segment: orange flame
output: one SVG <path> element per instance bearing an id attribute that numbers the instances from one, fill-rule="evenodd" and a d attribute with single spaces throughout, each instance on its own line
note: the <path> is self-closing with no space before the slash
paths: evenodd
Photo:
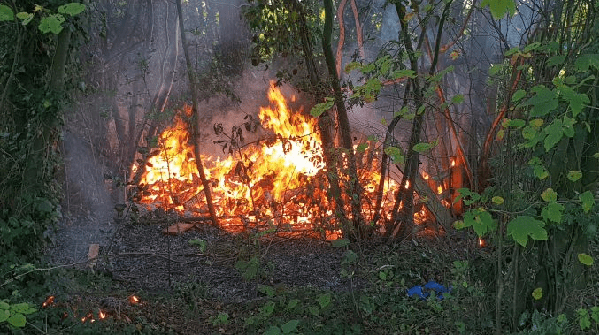
<path id="1" fill-rule="evenodd" d="M 270 106 L 260 108 L 259 116 L 262 126 L 275 134 L 268 139 L 254 145 L 236 149 L 233 155 L 222 158 L 206 156 L 201 157 L 206 170 L 206 176 L 211 182 L 213 198 L 217 216 L 222 218 L 223 228 L 232 231 L 239 231 L 239 226 L 258 221 L 258 216 L 274 218 L 276 224 L 283 223 L 297 228 L 302 227 L 313 230 L 310 226 L 319 220 L 328 224 L 334 222 L 334 209 L 329 204 L 327 195 L 328 183 L 326 176 L 324 156 L 317 125 L 318 120 L 300 111 L 290 111 L 285 96 L 272 83 L 268 95 Z M 158 148 L 152 151 L 144 166 L 134 166 L 141 171 L 139 202 L 183 212 L 187 211 L 194 215 L 207 215 L 207 210 L 202 186 L 196 166 L 193 146 L 189 142 L 190 137 L 187 124 L 181 117 L 176 117 L 173 125 L 165 130 L 158 139 Z M 358 171 L 365 194 L 363 208 L 365 215 L 372 215 L 372 203 L 382 175 L 373 169 Z M 393 195 L 400 185 L 389 178 L 384 184 L 383 209 L 389 211 L 394 201 Z M 339 238 L 342 233 L 334 228 L 325 232 L 328 239 Z M 348 178 L 341 176 L 340 183 L 346 183 Z M 411 187 L 407 180 L 405 188 Z"/>
<path id="2" fill-rule="evenodd" d="M 133 295 L 129 296 L 128 300 L 130 304 L 134 305 L 139 303 L 140 301 L 140 300 L 137 296 Z"/>

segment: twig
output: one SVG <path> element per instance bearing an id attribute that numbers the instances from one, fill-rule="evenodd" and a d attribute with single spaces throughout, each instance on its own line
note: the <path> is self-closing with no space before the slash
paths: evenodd
<path id="1" fill-rule="evenodd" d="M 38 271 L 49 271 L 61 268 L 63 268 L 77 265 L 89 263 L 91 260 L 87 260 L 85 261 L 66 264 L 55 266 L 52 267 L 39 269 L 40 268 L 33 269 L 26 272 L 18 275 L 12 278 L 6 279 L 2 285 L 0 285 L 0 287 L 2 287 L 30 273 Z"/>

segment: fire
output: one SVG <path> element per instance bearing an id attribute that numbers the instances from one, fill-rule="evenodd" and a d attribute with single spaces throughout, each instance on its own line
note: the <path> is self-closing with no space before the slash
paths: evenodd
<path id="1" fill-rule="evenodd" d="M 442 186 L 438 186 L 437 189 L 437 194 L 441 195 L 443 192 L 443 188 Z"/>
<path id="2" fill-rule="evenodd" d="M 128 300 L 130 304 L 134 305 L 139 303 L 140 301 L 140 300 L 137 296 L 133 295 L 129 296 Z"/>
<path id="3" fill-rule="evenodd" d="M 329 225 L 323 232 L 322 236 L 331 239 L 340 238 L 341 232 L 330 224 L 335 222 L 334 209 L 328 201 L 328 184 L 321 140 L 317 127 L 317 119 L 300 111 L 290 111 L 285 96 L 273 83 L 268 93 L 269 106 L 260 108 L 259 118 L 263 127 L 275 134 L 257 144 L 234 149 L 233 154 L 223 158 L 202 156 L 207 178 L 211 181 L 213 200 L 217 214 L 224 228 L 230 231 L 238 231 L 259 222 L 268 222 L 269 228 L 282 225 L 297 230 L 313 231 L 317 223 Z M 139 202 L 174 210 L 193 215 L 207 215 L 208 211 L 195 162 L 194 147 L 189 143 L 190 135 L 183 115 L 174 119 L 174 125 L 166 129 L 158 138 L 158 148 L 152 151 L 145 165 L 135 166 L 131 169 L 141 172 Z M 373 165 L 368 170 L 362 169 L 359 173 L 364 192 L 363 210 L 367 219 L 371 218 L 375 195 L 381 176 Z M 384 185 L 383 209 L 387 211 L 393 206 L 393 195 L 400 185 L 390 178 Z M 410 188 L 410 181 L 406 181 L 405 187 Z M 346 178 L 342 176 L 340 182 L 346 182 Z M 426 180 L 429 176 L 424 172 L 423 176 Z M 190 109 L 185 107 L 188 116 Z"/>
<path id="4" fill-rule="evenodd" d="M 55 298 L 55 296 L 53 295 L 49 296 L 48 296 L 46 300 L 42 303 L 42 308 L 46 308 L 54 304 Z"/>

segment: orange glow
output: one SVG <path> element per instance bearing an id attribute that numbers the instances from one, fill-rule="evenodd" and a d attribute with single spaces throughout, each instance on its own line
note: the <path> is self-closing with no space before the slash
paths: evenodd
<path id="1" fill-rule="evenodd" d="M 404 188 L 407 189 L 410 187 L 410 182 L 411 181 L 407 180 L 406 181 Z"/>
<path id="2" fill-rule="evenodd" d="M 42 308 L 46 308 L 52 305 L 53 305 L 55 298 L 56 297 L 52 295 L 48 297 L 47 298 L 42 304 Z"/>
<path id="3" fill-rule="evenodd" d="M 455 158 L 452 157 L 450 160 L 451 162 L 451 167 L 454 167 L 456 165 L 456 161 Z"/>
<path id="4" fill-rule="evenodd" d="M 482 247 L 480 248 L 486 247 L 486 241 L 484 239 L 480 238 L 478 240 L 479 247 Z"/>
<path id="5" fill-rule="evenodd" d="M 425 171 L 422 171 L 422 176 L 424 180 L 428 180 L 430 177 Z"/>
<path id="6" fill-rule="evenodd" d="M 106 313 L 104 311 L 100 310 L 98 315 L 99 317 L 99 319 L 105 319 L 106 317 Z"/>
<path id="7" fill-rule="evenodd" d="M 135 305 L 133 304 L 137 304 L 141 301 L 140 300 L 137 296 L 133 295 L 132 295 L 130 296 L 129 296 L 128 300 L 130 304 Z"/>
<path id="8" fill-rule="evenodd" d="M 443 193 L 443 188 L 442 186 L 438 186 L 437 189 L 437 194 L 439 194 L 439 195 Z"/>

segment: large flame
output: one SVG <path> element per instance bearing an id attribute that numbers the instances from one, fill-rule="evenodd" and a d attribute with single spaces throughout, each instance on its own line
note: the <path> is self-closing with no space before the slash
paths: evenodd
<path id="1" fill-rule="evenodd" d="M 236 148 L 232 154 L 223 159 L 206 156 L 201 157 L 206 169 L 206 176 L 212 183 L 213 200 L 218 215 L 224 223 L 223 227 L 233 231 L 240 230 L 234 226 L 247 228 L 248 222 L 256 222 L 261 218 L 271 218 L 270 223 L 291 225 L 296 228 L 305 226 L 307 230 L 313 230 L 316 222 L 334 224 L 333 208 L 328 202 L 327 192 L 328 188 L 320 136 L 317 130 L 317 119 L 307 116 L 301 111 L 290 111 L 285 96 L 272 84 L 267 95 L 271 106 L 261 108 L 259 114 L 262 126 L 275 134 L 259 144 L 242 148 Z M 157 148 L 146 161 L 143 170 L 139 184 L 141 192 L 139 202 L 198 215 L 208 215 L 202 186 L 196 166 L 193 145 L 189 143 L 190 137 L 187 124 L 178 116 L 173 124 L 160 135 Z M 372 218 L 375 196 L 381 176 L 376 171 L 376 164 L 359 170 L 360 179 L 364 192 L 364 214 L 367 219 Z M 385 183 L 383 207 L 388 210 L 391 206 L 394 191 L 399 188 L 398 183 L 390 179 Z M 184 109 L 189 116 L 189 106 Z M 335 230 L 329 226 L 329 233 Z"/>

